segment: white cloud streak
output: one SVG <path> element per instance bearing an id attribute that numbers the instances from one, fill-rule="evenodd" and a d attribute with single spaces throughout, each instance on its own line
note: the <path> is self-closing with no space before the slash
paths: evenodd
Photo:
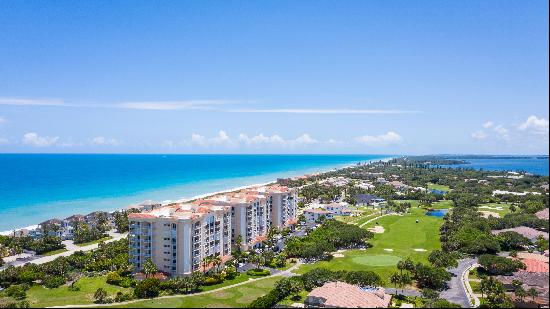
<path id="1" fill-rule="evenodd" d="M 362 144 L 372 147 L 382 147 L 401 143 L 403 140 L 401 136 L 393 131 L 388 132 L 380 135 L 366 135 L 355 138 L 356 141 Z"/>
<path id="2" fill-rule="evenodd" d="M 230 109 L 226 112 L 239 113 L 273 113 L 296 114 L 412 114 L 421 113 L 421 111 L 408 110 L 374 109 Z"/>
<path id="3" fill-rule="evenodd" d="M 90 144 L 92 146 L 117 146 L 121 143 L 117 140 L 112 138 L 106 138 L 102 136 L 98 136 L 91 139 Z"/>
<path id="4" fill-rule="evenodd" d="M 22 141 L 23 144 L 36 147 L 45 147 L 53 145 L 59 140 L 59 137 L 55 137 L 41 136 L 34 132 L 32 132 L 24 134 Z"/>

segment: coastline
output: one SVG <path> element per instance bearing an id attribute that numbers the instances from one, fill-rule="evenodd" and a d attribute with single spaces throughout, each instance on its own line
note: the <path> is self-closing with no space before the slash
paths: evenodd
<path id="1" fill-rule="evenodd" d="M 197 199 L 204 198 L 209 196 L 231 192 L 254 187 L 263 186 L 275 183 L 277 179 L 273 179 L 273 180 L 266 182 L 244 185 L 231 188 L 197 195 L 190 197 L 181 197 L 174 200 L 165 201 L 171 203 L 183 203 L 191 201 Z M 338 170 L 354 166 L 354 164 L 347 163 L 343 165 L 324 168 L 320 170 L 315 171 L 312 173 L 324 173 L 336 170 Z M 38 224 L 34 224 L 24 227 L 16 228 L 0 232 L 0 235 L 4 236 L 8 236 L 16 231 L 24 229 L 31 230 L 38 228 Z M 365 164 L 369 164 L 373 162 L 386 162 L 398 156 L 388 156 L 388 157 L 363 161 L 358 161 Z M 124 210 L 129 206 L 133 205 L 135 204 L 129 204 L 127 206 L 110 211 L 105 212 L 112 213 Z M 101 209 L 97 209 L 94 211 L 101 211 Z M 302 174 L 299 176 L 303 176 L 306 174 Z"/>

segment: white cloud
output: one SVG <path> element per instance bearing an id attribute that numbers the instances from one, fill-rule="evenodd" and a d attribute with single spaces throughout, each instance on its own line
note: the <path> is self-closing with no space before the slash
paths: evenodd
<path id="1" fill-rule="evenodd" d="M 483 127 L 483 128 L 487 129 L 493 127 L 494 125 L 494 123 L 492 121 L 488 121 L 482 125 Z"/>
<path id="2" fill-rule="evenodd" d="M 109 146 L 117 146 L 120 144 L 118 140 L 111 138 L 106 138 L 102 136 L 99 136 L 92 138 L 90 142 L 90 145 L 95 146 L 104 146 L 102 145 Z"/>
<path id="3" fill-rule="evenodd" d="M 9 143 L 9 140 L 7 138 L 1 137 L 0 138 L 0 145 L 4 145 Z"/>
<path id="4" fill-rule="evenodd" d="M 0 117 L 0 124 L 5 122 L 6 120 L 2 117 Z"/>
<path id="5" fill-rule="evenodd" d="M 389 110 L 366 109 L 229 109 L 228 112 L 239 113 L 276 113 L 299 114 L 410 114 L 421 113 L 421 111 L 405 110 L 395 110 L 387 109 Z"/>
<path id="6" fill-rule="evenodd" d="M 528 117 L 526 121 L 518 126 L 518 130 L 525 131 L 529 131 L 536 134 L 548 134 L 549 130 L 549 123 L 548 119 L 542 118 L 538 118 L 537 116 L 531 115 L 533 116 Z"/>
<path id="7" fill-rule="evenodd" d="M 471 136 L 475 139 L 481 140 L 487 138 L 487 134 L 484 131 L 481 130 L 471 133 Z"/>
<path id="8" fill-rule="evenodd" d="M 387 132 L 387 133 L 375 136 L 371 135 L 366 135 L 355 138 L 356 141 L 362 144 L 373 147 L 387 146 L 393 144 L 397 144 L 403 141 L 402 136 L 392 131 Z"/>
<path id="9" fill-rule="evenodd" d="M 26 106 L 65 106 L 66 104 L 60 99 L 44 99 L 22 98 L 12 98 L 0 97 L 0 105 Z"/>
<path id="10" fill-rule="evenodd" d="M 211 110 L 221 105 L 228 104 L 242 103 L 246 101 L 230 100 L 191 100 L 187 101 L 155 101 L 133 102 L 126 102 L 120 103 L 115 105 L 115 107 L 127 109 L 150 110 L 193 110 L 191 109 L 200 110 Z"/>
<path id="11" fill-rule="evenodd" d="M 195 133 L 192 134 L 190 140 L 186 140 L 182 142 L 176 142 L 168 139 L 161 144 L 166 147 L 187 146 L 212 147 L 220 146 L 225 147 L 258 147 L 283 148 L 303 147 L 320 143 L 319 141 L 313 138 L 308 134 L 305 133 L 294 139 L 285 139 L 279 135 L 275 134 L 270 136 L 262 133 L 257 135 L 252 136 L 242 133 L 235 138 L 230 137 L 225 131 L 221 130 L 215 137 L 208 137 Z"/>
<path id="12" fill-rule="evenodd" d="M 53 145 L 59 140 L 59 137 L 43 137 L 34 132 L 32 132 L 24 134 L 22 141 L 24 144 L 37 147 L 45 147 Z"/>

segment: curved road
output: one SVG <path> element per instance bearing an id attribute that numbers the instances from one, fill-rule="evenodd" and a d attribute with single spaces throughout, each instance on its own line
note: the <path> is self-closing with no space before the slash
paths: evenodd
<path id="1" fill-rule="evenodd" d="M 445 299 L 452 303 L 459 304 L 463 308 L 471 308 L 472 306 L 469 299 L 467 289 L 464 282 L 465 275 L 473 265 L 477 264 L 477 259 L 473 258 L 468 258 L 466 259 L 462 259 L 458 261 L 458 267 L 454 268 L 448 270 L 453 276 L 448 284 L 448 289 L 440 293 L 440 297 Z"/>

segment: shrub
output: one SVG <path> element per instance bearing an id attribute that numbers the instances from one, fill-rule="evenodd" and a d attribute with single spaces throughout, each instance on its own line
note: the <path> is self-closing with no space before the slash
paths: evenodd
<path id="1" fill-rule="evenodd" d="M 208 286 L 214 285 L 222 282 L 224 281 L 220 279 L 222 278 L 216 277 L 208 277 L 204 279 L 203 285 Z"/>
<path id="2" fill-rule="evenodd" d="M 160 291 L 160 280 L 153 278 L 149 278 L 143 280 L 137 284 L 134 290 L 134 295 L 138 298 L 151 298 L 156 297 L 159 295 Z"/>
<path id="3" fill-rule="evenodd" d="M 17 300 L 21 300 L 26 298 L 26 291 L 28 287 L 25 285 L 14 285 L 9 287 L 5 290 L 5 294 Z"/>
<path id="4" fill-rule="evenodd" d="M 43 280 L 43 284 L 46 288 L 50 288 L 50 289 L 59 287 L 66 283 L 66 279 L 62 276 L 50 276 L 52 277 L 47 277 Z"/>
<path id="5" fill-rule="evenodd" d="M 122 278 L 118 285 L 121 287 L 127 288 L 132 287 L 136 285 L 136 280 L 132 278 L 126 277 L 122 277 Z"/>
<path id="6" fill-rule="evenodd" d="M 109 284 L 118 286 L 122 280 L 122 278 L 119 274 L 118 272 L 109 272 L 106 278 L 106 282 Z"/>
<path id="7" fill-rule="evenodd" d="M 267 269 L 250 269 L 252 270 L 248 270 L 247 273 L 250 276 L 267 276 L 271 274 L 269 270 Z"/>

